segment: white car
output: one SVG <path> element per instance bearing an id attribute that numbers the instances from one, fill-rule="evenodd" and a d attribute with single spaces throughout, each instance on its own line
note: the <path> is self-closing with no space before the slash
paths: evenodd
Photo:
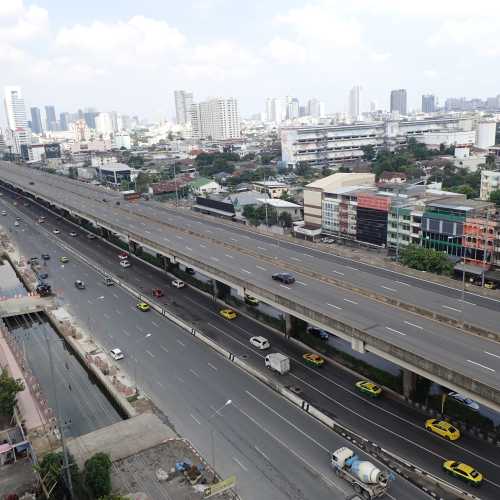
<path id="1" fill-rule="evenodd" d="M 52 234 L 58 235 L 56 234 L 60 234 L 60 230 L 56 229 L 55 228 L 52 232 L 54 233 Z"/>
<path id="2" fill-rule="evenodd" d="M 123 266 L 121 267 L 127 268 L 131 266 L 130 262 L 127 260 L 123 260 L 121 261 L 120 262 L 120 266 Z"/>
<path id="3" fill-rule="evenodd" d="M 171 283 L 173 287 L 178 288 L 183 288 L 185 285 L 185 283 L 181 280 L 176 279 L 171 282 Z"/>
<path id="4" fill-rule="evenodd" d="M 115 348 L 110 351 L 110 356 L 116 361 L 124 359 L 124 355 L 122 351 L 118 348 Z"/>
<path id="5" fill-rule="evenodd" d="M 15 221 L 14 224 L 14 226 L 19 226 L 20 225 L 18 221 Z"/>
<path id="6" fill-rule="evenodd" d="M 7 212 L 6 211 L 2 211 L 2 216 L 6 216 L 7 214 Z"/>
<path id="7" fill-rule="evenodd" d="M 451 398 L 475 411 L 479 411 L 479 404 L 475 401 L 459 393 L 453 392 L 451 392 L 447 395 Z"/>
<path id="8" fill-rule="evenodd" d="M 265 338 L 261 336 L 255 336 L 250 338 L 250 341 L 251 345 L 261 350 L 269 349 L 270 345 L 269 341 Z"/>
<path id="9" fill-rule="evenodd" d="M 77 233 L 75 232 L 71 232 L 68 234 L 72 237 L 77 237 Z"/>

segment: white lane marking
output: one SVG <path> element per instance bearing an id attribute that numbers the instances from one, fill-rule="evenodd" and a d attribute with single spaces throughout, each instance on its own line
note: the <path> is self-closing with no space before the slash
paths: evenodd
<path id="1" fill-rule="evenodd" d="M 392 292 L 397 292 L 397 290 L 396 289 L 385 286 L 382 285 L 381 288 L 385 289 Z"/>
<path id="2" fill-rule="evenodd" d="M 453 307 L 445 305 L 442 305 L 442 307 L 447 309 L 452 310 L 456 312 L 463 312 L 459 309 L 457 309 Z"/>
<path id="3" fill-rule="evenodd" d="M 280 284 L 280 286 L 288 290 L 292 289 L 291 288 L 282 284 Z"/>
<path id="4" fill-rule="evenodd" d="M 152 323 L 155 327 L 159 328 L 159 326 L 156 322 L 152 321 Z"/>
<path id="5" fill-rule="evenodd" d="M 152 233 L 148 230 L 145 230 L 146 235 L 147 234 L 151 234 Z"/>
<path id="6" fill-rule="evenodd" d="M 295 257 L 290 257 L 290 259 L 298 262 L 302 262 L 301 261 L 299 258 Z"/>
<path id="7" fill-rule="evenodd" d="M 256 268 L 257 268 L 263 271 L 267 271 L 267 269 L 261 266 L 257 265 L 256 264 Z"/>
<path id="8" fill-rule="evenodd" d="M 193 374 L 195 377 L 200 378 L 199 374 L 192 369 L 189 369 L 189 372 Z"/>
<path id="9" fill-rule="evenodd" d="M 163 351 L 167 353 L 169 352 L 167 348 L 165 346 L 161 345 L 160 346 L 160 347 Z"/>
<path id="10" fill-rule="evenodd" d="M 235 242 L 238 241 L 238 240 L 234 238 L 230 238 L 230 240 Z"/>
<path id="11" fill-rule="evenodd" d="M 106 297 L 102 296 L 99 296 L 98 299 L 100 300 L 102 300 Z"/>
<path id="12" fill-rule="evenodd" d="M 229 254 L 225 254 L 226 257 L 229 258 L 233 259 L 234 257 L 233 256 Z"/>
<path id="13" fill-rule="evenodd" d="M 206 245 L 200 243 L 200 247 L 202 248 L 206 248 Z"/>
<path id="14" fill-rule="evenodd" d="M 332 270 L 332 272 L 338 275 L 344 276 L 345 274 L 342 272 L 336 270 Z"/>
<path id="15" fill-rule="evenodd" d="M 402 336 L 406 336 L 406 333 L 401 332 L 390 327 L 385 327 L 388 331 L 398 334 Z"/>
<path id="16" fill-rule="evenodd" d="M 193 251 L 193 249 L 187 246 L 186 247 L 185 246 L 186 250 L 191 251 Z"/>
<path id="17" fill-rule="evenodd" d="M 112 294 L 114 298 L 118 299 L 119 298 L 117 294 L 114 293 Z"/>
<path id="18" fill-rule="evenodd" d="M 144 332 L 144 330 L 140 325 L 136 325 L 136 327 L 139 331 Z"/>
<path id="19" fill-rule="evenodd" d="M 232 457 L 232 458 L 244 471 L 248 471 L 247 467 L 244 466 L 236 457 Z"/>
<path id="20" fill-rule="evenodd" d="M 88 304 L 92 305 L 92 301 L 89 299 L 87 300 Z"/>
<path id="21" fill-rule="evenodd" d="M 500 359 L 500 355 L 498 355 L 493 353 L 487 352 L 489 351 L 484 351 L 485 354 L 495 357 Z"/>
<path id="22" fill-rule="evenodd" d="M 303 286 L 307 286 L 307 284 L 306 283 L 299 281 L 297 281 L 295 282 Z"/>
<path id="23" fill-rule="evenodd" d="M 404 323 L 410 326 L 412 326 L 418 329 L 422 330 L 423 328 L 423 327 L 407 321 L 404 321 Z"/>
<path id="24" fill-rule="evenodd" d="M 495 372 L 495 370 L 491 368 L 474 361 L 467 359 L 467 362 L 478 366 L 492 372 Z"/>
<path id="25" fill-rule="evenodd" d="M 184 238 L 182 236 L 176 235 L 176 238 L 180 240 L 183 240 Z"/>
<path id="26" fill-rule="evenodd" d="M 357 304 L 359 303 L 352 300 L 344 298 L 343 300 L 347 302 L 351 303 L 355 305 L 359 305 Z"/>
<path id="27" fill-rule="evenodd" d="M 260 246 L 256 247 L 260 250 L 267 251 L 267 249 L 263 247 Z"/>
<path id="28" fill-rule="evenodd" d="M 241 269 L 241 271 L 245 272 L 247 274 L 253 274 L 251 272 L 245 269 Z"/>
<path id="29" fill-rule="evenodd" d="M 215 257 L 210 257 L 211 259 L 212 260 L 216 262 L 219 262 L 219 259 Z"/>
<path id="30" fill-rule="evenodd" d="M 401 281 L 397 281 L 397 279 L 395 282 L 404 286 L 410 287 L 411 285 L 407 283 Z"/>
<path id="31" fill-rule="evenodd" d="M 110 317 L 107 313 L 103 313 L 103 315 L 106 319 L 110 319 Z"/>
<path id="32" fill-rule="evenodd" d="M 122 313 L 119 309 L 116 309 L 115 312 L 119 315 L 123 314 Z"/>
<path id="33" fill-rule="evenodd" d="M 254 447 L 256 451 L 264 457 L 267 461 L 271 462 L 268 456 L 261 450 L 255 445 Z"/>
<path id="34" fill-rule="evenodd" d="M 218 368 L 214 366 L 214 365 L 209 362 L 208 363 L 207 362 L 208 366 L 212 368 L 213 370 L 218 371 Z"/>
<path id="35" fill-rule="evenodd" d="M 201 425 L 201 422 L 192 414 L 190 414 L 190 415 L 195 422 L 199 425 Z"/>
<path id="36" fill-rule="evenodd" d="M 164 385 L 159 381 L 157 381 L 157 384 L 162 388 L 164 388 Z"/>
<path id="37" fill-rule="evenodd" d="M 329 303 L 327 303 L 327 305 L 333 308 L 340 310 L 342 310 L 342 307 L 340 307 L 336 305 Z"/>
<path id="38" fill-rule="evenodd" d="M 170 242 L 170 239 L 166 237 L 164 237 L 163 240 L 169 242 Z"/>
<path id="39" fill-rule="evenodd" d="M 181 341 L 178 339 L 176 340 L 178 344 L 179 344 L 183 347 L 185 347 L 185 344 Z"/>
<path id="40" fill-rule="evenodd" d="M 205 232 L 210 233 L 214 232 L 213 231 L 209 229 L 206 229 Z"/>
<path id="41" fill-rule="evenodd" d="M 156 356 L 148 350 L 144 351 L 151 357 L 153 358 Z"/>
<path id="42" fill-rule="evenodd" d="M 344 266 L 348 269 L 350 269 L 355 271 L 359 271 L 360 270 L 356 268 L 351 266 Z"/>
<path id="43" fill-rule="evenodd" d="M 131 335 L 131 333 L 126 330 L 123 330 L 123 332 L 125 335 L 130 337 Z"/>
<path id="44" fill-rule="evenodd" d="M 176 376 L 176 379 L 182 383 L 184 383 L 184 378 L 183 380 L 180 376 Z"/>
<path id="45" fill-rule="evenodd" d="M 458 301 L 469 305 L 476 306 L 476 304 L 466 300 L 458 299 Z"/>

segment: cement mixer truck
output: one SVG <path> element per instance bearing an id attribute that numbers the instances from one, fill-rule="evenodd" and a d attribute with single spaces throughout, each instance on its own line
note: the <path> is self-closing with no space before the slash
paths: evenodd
<path id="1" fill-rule="evenodd" d="M 393 477 L 392 473 L 389 475 L 382 471 L 370 462 L 361 460 L 352 450 L 346 447 L 342 447 L 331 453 L 331 464 L 336 474 L 351 484 L 356 492 L 365 499 L 368 500 L 384 496 L 388 489 L 389 482 Z"/>

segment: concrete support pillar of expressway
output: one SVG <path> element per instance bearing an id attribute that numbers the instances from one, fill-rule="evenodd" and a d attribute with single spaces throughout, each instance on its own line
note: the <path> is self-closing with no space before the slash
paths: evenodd
<path id="1" fill-rule="evenodd" d="M 128 243 L 129 247 L 129 252 L 132 254 L 140 256 L 142 253 L 142 246 L 132 240 L 129 239 Z"/>
<path id="2" fill-rule="evenodd" d="M 100 236 L 105 239 L 108 240 L 110 239 L 110 231 L 105 228 L 98 226 L 97 231 Z"/>
<path id="3" fill-rule="evenodd" d="M 170 269 L 171 265 L 171 260 L 167 257 L 159 253 L 156 254 L 156 255 L 161 264 L 160 265 L 161 269 L 165 270 L 163 271 L 167 271 Z"/>
<path id="4" fill-rule="evenodd" d="M 416 386 L 417 375 L 413 372 L 407 369 L 402 369 L 402 373 L 403 377 L 402 382 L 403 390 L 403 394 L 406 398 L 410 398 L 415 392 Z"/>
<path id="5" fill-rule="evenodd" d="M 283 329 L 286 337 L 290 337 L 292 333 L 293 325 L 292 317 L 293 316 L 288 313 L 284 313 L 282 314 L 283 322 Z"/>

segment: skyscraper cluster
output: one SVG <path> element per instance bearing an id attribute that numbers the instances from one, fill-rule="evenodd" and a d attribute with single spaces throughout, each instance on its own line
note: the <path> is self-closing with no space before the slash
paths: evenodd
<path id="1" fill-rule="evenodd" d="M 309 116 L 319 118 L 325 115 L 325 106 L 323 102 L 315 98 L 309 99 L 305 105 L 301 105 L 299 99 L 295 97 L 287 96 L 283 98 L 276 97 L 274 98 L 267 98 L 265 105 L 265 121 L 278 124 L 286 120 L 293 120 L 300 117 Z"/>
<path id="2" fill-rule="evenodd" d="M 7 127 L 5 141 L 7 146 L 12 148 L 11 152 L 18 155 L 28 158 L 28 148 L 31 143 L 31 131 L 28 126 L 25 103 L 22 93 L 21 88 L 17 86 L 9 86 L 5 87 L 4 100 L 5 109 L 7 121 Z"/>

